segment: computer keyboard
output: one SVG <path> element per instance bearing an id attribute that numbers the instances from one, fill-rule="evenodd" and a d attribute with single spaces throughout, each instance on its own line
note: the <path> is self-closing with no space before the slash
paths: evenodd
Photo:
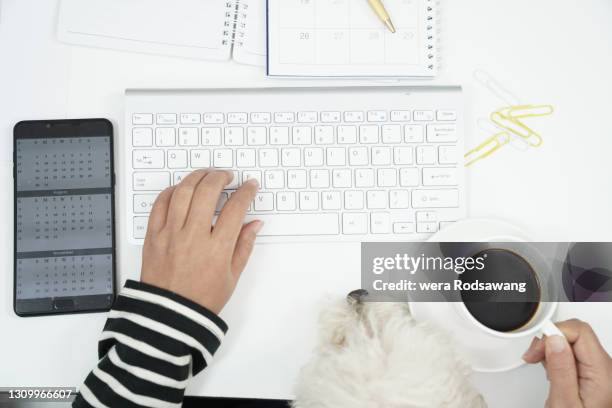
<path id="1" fill-rule="evenodd" d="M 246 220 L 261 219 L 265 222 L 258 242 L 315 241 L 371 241 L 422 240 L 446 225 L 465 216 L 464 168 L 460 163 L 464 145 L 462 95 L 461 88 L 345 87 L 341 88 L 291 88 L 192 90 L 126 90 L 125 166 L 128 171 L 127 212 L 129 242 L 141 244 L 145 235 L 149 212 L 158 193 L 170 185 L 177 184 L 192 170 L 211 167 L 231 170 L 235 177 L 222 195 L 217 206 L 218 211 L 239 185 L 247 179 L 256 178 L 262 186 L 250 209 Z"/>

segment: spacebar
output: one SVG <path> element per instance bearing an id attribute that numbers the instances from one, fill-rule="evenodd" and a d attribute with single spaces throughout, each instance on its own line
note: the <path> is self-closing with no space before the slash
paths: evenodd
<path id="1" fill-rule="evenodd" d="M 335 235 L 339 234 L 339 215 L 332 213 L 314 214 L 252 214 L 247 216 L 247 222 L 258 219 L 264 222 L 264 226 L 257 236 L 289 236 L 293 235 L 297 236 L 308 235 Z"/>

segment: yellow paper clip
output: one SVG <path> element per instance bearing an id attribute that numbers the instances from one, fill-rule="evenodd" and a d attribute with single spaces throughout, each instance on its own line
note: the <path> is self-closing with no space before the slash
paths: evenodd
<path id="1" fill-rule="evenodd" d="M 494 123 L 499 127 L 509 132 L 526 140 L 531 147 L 538 147 L 542 145 L 543 141 L 540 135 L 522 122 L 519 118 L 545 116 L 551 114 L 553 110 L 552 106 L 548 105 L 533 106 L 531 105 L 520 106 L 503 108 L 491 114 L 490 119 Z"/>
<path id="2" fill-rule="evenodd" d="M 480 160 L 484 159 L 492 154 L 510 142 L 511 135 L 504 131 L 496 134 L 487 139 L 477 147 L 467 152 L 464 156 L 466 160 L 465 167 L 468 167 L 474 163 Z"/>

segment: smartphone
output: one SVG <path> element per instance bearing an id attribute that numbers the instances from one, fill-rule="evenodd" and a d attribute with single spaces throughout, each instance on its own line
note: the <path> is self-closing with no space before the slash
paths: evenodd
<path id="1" fill-rule="evenodd" d="M 112 124 L 107 119 L 76 119 L 72 120 L 49 120 L 23 121 L 15 124 L 13 138 L 14 215 L 14 309 L 17 315 L 24 316 L 101 311 L 110 310 L 115 294 L 115 256 L 113 132 Z"/>

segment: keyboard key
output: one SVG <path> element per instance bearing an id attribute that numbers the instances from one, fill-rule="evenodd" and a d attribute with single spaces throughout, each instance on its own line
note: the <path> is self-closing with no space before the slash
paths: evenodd
<path id="1" fill-rule="evenodd" d="M 434 233 L 438 231 L 438 223 L 436 222 L 419 222 L 421 223 L 417 223 L 417 233 Z"/>
<path id="2" fill-rule="evenodd" d="M 146 235 L 148 221 L 148 217 L 134 217 L 133 220 L 133 232 L 134 238 L 139 239 L 144 239 Z"/>
<path id="3" fill-rule="evenodd" d="M 434 112 L 429 110 L 415 110 L 414 113 L 414 121 L 433 121 L 434 119 Z"/>
<path id="4" fill-rule="evenodd" d="M 287 173 L 287 183 L 289 188 L 294 189 L 302 189 L 307 187 L 307 181 L 306 170 L 289 170 Z"/>
<path id="5" fill-rule="evenodd" d="M 162 147 L 175 146 L 176 143 L 175 130 L 174 128 L 156 128 L 155 130 L 156 146 Z"/>
<path id="6" fill-rule="evenodd" d="M 281 151 L 281 161 L 283 167 L 299 167 L 301 164 L 301 152 L 299 148 L 282 148 Z"/>
<path id="7" fill-rule="evenodd" d="M 230 124 L 246 124 L 248 121 L 248 117 L 247 113 L 241 112 L 231 112 L 227 114 L 227 122 Z"/>
<path id="8" fill-rule="evenodd" d="M 423 176 L 423 186 L 454 186 L 458 184 L 458 172 L 456 168 L 423 168 L 422 172 Z"/>
<path id="9" fill-rule="evenodd" d="M 161 113 L 156 115 L 156 123 L 159 125 L 173 125 L 177 123 L 177 117 L 175 113 Z"/>
<path id="10" fill-rule="evenodd" d="M 356 166 L 367 165 L 369 164 L 368 155 L 368 148 L 364 147 L 350 147 L 349 150 L 349 162 L 351 166 Z"/>
<path id="11" fill-rule="evenodd" d="M 242 172 L 242 181 L 243 183 L 251 179 L 256 179 L 261 187 L 263 185 L 262 180 L 262 176 L 261 171 L 257 170 L 246 170 Z"/>
<path id="12" fill-rule="evenodd" d="M 295 114 L 292 112 L 278 112 L 274 114 L 274 121 L 277 123 L 291 123 L 295 122 Z"/>
<path id="13" fill-rule="evenodd" d="M 292 128 L 292 143 L 296 145 L 305 145 L 312 144 L 312 128 L 305 126 L 296 126 Z"/>
<path id="14" fill-rule="evenodd" d="M 360 128 L 360 142 L 364 144 L 373 144 L 379 142 L 379 127 L 376 125 L 361 125 Z"/>
<path id="15" fill-rule="evenodd" d="M 311 188 L 329 188 L 330 184 L 330 175 L 329 170 L 325 169 L 321 169 L 317 170 L 310 170 L 310 184 Z"/>
<path id="16" fill-rule="evenodd" d="M 327 166 L 342 166 L 346 165 L 346 152 L 345 148 L 326 148 Z"/>
<path id="17" fill-rule="evenodd" d="M 368 122 L 386 122 L 387 120 L 388 115 L 386 111 L 368 111 L 367 114 Z"/>
<path id="18" fill-rule="evenodd" d="M 371 232 L 374 234 L 387 234 L 391 232 L 390 214 L 386 212 L 373 212 L 370 217 L 371 221 Z"/>
<path id="19" fill-rule="evenodd" d="M 225 187 L 225 189 L 230 190 L 236 189 L 240 187 L 241 183 L 241 179 L 239 171 L 236 171 L 232 170 L 232 179 L 230 183 Z"/>
<path id="20" fill-rule="evenodd" d="M 270 211 L 274 210 L 274 197 L 273 193 L 263 192 L 257 194 L 254 201 L 254 207 L 255 211 Z"/>
<path id="21" fill-rule="evenodd" d="M 266 129 L 265 127 L 247 127 L 247 141 L 248 145 L 253 146 L 266 145 L 267 140 Z"/>
<path id="22" fill-rule="evenodd" d="M 180 123 L 183 124 L 200 124 L 200 119 L 201 121 L 200 114 L 198 113 L 181 113 L 180 116 Z"/>
<path id="23" fill-rule="evenodd" d="M 287 127 L 271 126 L 269 132 L 270 130 L 270 145 L 289 145 L 289 128 Z"/>
<path id="24" fill-rule="evenodd" d="M 393 187 L 397 186 L 397 173 L 395 169 L 379 169 L 377 176 L 377 185 L 380 187 Z"/>
<path id="25" fill-rule="evenodd" d="M 411 115 L 410 111 L 404 110 L 400 110 L 402 111 L 392 111 L 391 114 L 391 121 L 394 122 L 407 122 L 411 120 Z"/>
<path id="26" fill-rule="evenodd" d="M 435 146 L 417 146 L 417 164 L 428 165 L 435 164 L 437 156 Z"/>
<path id="27" fill-rule="evenodd" d="M 391 165 L 391 148 L 387 147 L 373 147 L 371 151 L 372 155 L 372 165 L 378 166 L 385 165 Z"/>
<path id="28" fill-rule="evenodd" d="M 133 190 L 138 191 L 160 191 L 170 186 L 170 173 L 165 171 L 163 172 L 133 172 Z"/>
<path id="29" fill-rule="evenodd" d="M 264 174 L 265 188 L 268 189 L 280 189 L 285 188 L 284 171 L 280 170 L 266 170 Z"/>
<path id="30" fill-rule="evenodd" d="M 132 124 L 137 125 L 152 125 L 153 123 L 153 115 L 150 113 L 134 113 L 132 116 Z"/>
<path id="31" fill-rule="evenodd" d="M 397 144 L 401 143 L 402 139 L 401 130 L 401 125 L 382 125 L 382 137 L 383 143 L 388 144 Z"/>
<path id="32" fill-rule="evenodd" d="M 353 144 L 357 143 L 357 127 L 350 125 L 343 126 L 338 126 L 337 129 L 338 144 Z"/>
<path id="33" fill-rule="evenodd" d="M 185 177 L 191 173 L 192 172 L 186 171 L 178 171 L 173 173 L 173 185 L 176 185 L 180 183 Z"/>
<path id="34" fill-rule="evenodd" d="M 226 146 L 240 146 L 244 145 L 244 128 L 240 127 L 226 127 L 224 133 L 224 142 Z"/>
<path id="35" fill-rule="evenodd" d="M 220 212 L 223 208 L 227 201 L 228 201 L 229 197 L 228 193 L 224 192 L 222 192 L 219 196 L 219 198 L 216 204 L 215 212 Z"/>
<path id="36" fill-rule="evenodd" d="M 456 121 L 457 119 L 457 115 L 455 111 L 442 110 L 438 110 L 436 114 L 436 117 L 438 121 Z"/>
<path id="37" fill-rule="evenodd" d="M 411 234 L 415 232 L 415 227 L 414 223 L 404 222 L 397 222 L 393 224 L 393 232 L 396 234 Z"/>
<path id="38" fill-rule="evenodd" d="M 267 124 L 271 122 L 271 114 L 267 112 L 255 112 L 250 114 L 250 119 L 251 123 L 258 124 Z"/>
<path id="39" fill-rule="evenodd" d="M 221 146 L 221 136 L 222 132 L 221 128 L 211 127 L 202 128 L 201 142 L 203 146 Z"/>
<path id="40" fill-rule="evenodd" d="M 241 168 L 248 167 L 256 167 L 256 149 L 238 149 L 236 152 L 236 165 Z"/>
<path id="41" fill-rule="evenodd" d="M 458 190 L 452 189 L 446 190 L 412 190 L 412 208 L 451 208 L 458 207 L 459 203 L 459 195 Z"/>
<path id="42" fill-rule="evenodd" d="M 301 214 L 285 214 L 281 213 L 272 215 L 260 214 L 247 217 L 247 221 L 258 219 L 264 222 L 262 229 L 257 236 L 298 236 L 321 235 L 336 235 L 340 233 L 339 226 L 339 214 L 323 213 Z"/>
<path id="43" fill-rule="evenodd" d="M 413 154 L 412 156 L 413 151 L 412 147 L 397 147 L 393 149 L 394 164 L 399 165 L 409 165 L 413 163 Z"/>
<path id="44" fill-rule="evenodd" d="M 400 171 L 400 184 L 402 187 L 417 186 L 420 184 L 420 177 L 418 168 L 401 168 Z"/>
<path id="45" fill-rule="evenodd" d="M 279 163 L 278 154 L 278 149 L 271 149 L 265 148 L 267 149 L 259 149 L 259 167 L 277 167 Z"/>
<path id="46" fill-rule="evenodd" d="M 341 113 L 336 111 L 333 111 L 329 112 L 321 112 L 321 122 L 324 123 L 337 123 L 341 121 Z"/>
<path id="47" fill-rule="evenodd" d="M 378 190 L 371 190 L 367 192 L 367 207 L 370 209 L 383 209 L 387 208 L 387 195 L 386 191 Z"/>
<path id="48" fill-rule="evenodd" d="M 318 113 L 314 111 L 308 111 L 304 112 L 298 112 L 297 118 L 297 122 L 300 123 L 313 123 L 317 122 L 318 118 Z"/>
<path id="49" fill-rule="evenodd" d="M 422 125 L 405 125 L 404 130 L 404 135 L 405 135 L 404 139 L 406 143 L 420 143 L 424 141 L 424 129 Z"/>
<path id="50" fill-rule="evenodd" d="M 348 210 L 363 210 L 364 206 L 365 199 L 363 191 L 345 191 L 344 198 L 344 208 Z"/>
<path id="51" fill-rule="evenodd" d="M 364 112 L 358 111 L 348 111 L 344 113 L 344 116 L 345 122 L 352 123 L 363 122 L 364 120 Z"/>
<path id="52" fill-rule="evenodd" d="M 319 200 L 317 192 L 306 191 L 308 192 L 299 192 L 299 203 L 300 209 L 306 211 L 319 209 Z"/>
<path id="53" fill-rule="evenodd" d="M 168 150 L 167 155 L 167 167 L 173 169 L 184 168 L 188 168 L 187 150 Z"/>
<path id="54" fill-rule="evenodd" d="M 142 150 L 133 150 L 132 155 L 132 167 L 135 169 L 160 169 L 164 168 L 164 150 Z"/>
<path id="55" fill-rule="evenodd" d="M 296 192 L 279 192 L 276 194 L 277 206 L 277 210 L 282 211 L 293 211 L 297 209 L 296 200 Z"/>
<path id="56" fill-rule="evenodd" d="M 213 152 L 213 166 L 217 168 L 229 168 L 233 167 L 233 151 L 230 149 L 215 149 Z"/>
<path id="57" fill-rule="evenodd" d="M 216 113 L 204 113 L 203 116 L 203 123 L 208 124 L 220 124 L 224 123 L 224 114 L 222 113 L 218 113 L 214 112 Z"/>
<path id="58" fill-rule="evenodd" d="M 153 145 L 153 132 L 151 128 L 132 128 L 132 146 L 137 147 L 147 147 Z"/>
<path id="59" fill-rule="evenodd" d="M 323 148 L 315 147 L 317 148 L 304 148 L 304 165 L 308 167 L 320 167 L 324 165 L 324 152 Z"/>
<path id="60" fill-rule="evenodd" d="M 447 125 L 427 125 L 427 142 L 440 143 L 438 142 L 446 143 L 453 142 L 457 141 L 457 130 L 456 125 L 445 124 Z"/>
<path id="61" fill-rule="evenodd" d="M 438 160 L 440 164 L 457 164 L 457 150 L 456 146 L 438 146 Z"/>
<path id="62" fill-rule="evenodd" d="M 336 169 L 332 171 L 332 183 L 333 187 L 338 188 L 351 188 L 352 184 L 351 170 L 347 169 Z"/>
<path id="63" fill-rule="evenodd" d="M 341 210 L 341 196 L 340 192 L 336 191 L 327 191 L 321 193 L 322 206 L 323 210 Z"/>
<path id="64" fill-rule="evenodd" d="M 389 207 L 392 209 L 405 209 L 409 208 L 410 201 L 409 198 L 409 192 L 406 190 L 391 190 L 389 193 Z"/>
<path id="65" fill-rule="evenodd" d="M 416 221 L 420 223 L 423 222 L 433 222 L 437 221 L 437 213 L 434 211 L 418 211 L 416 214 Z"/>
<path id="66" fill-rule="evenodd" d="M 344 213 L 342 216 L 343 226 L 342 230 L 343 234 L 351 235 L 358 234 L 368 234 L 368 213 L 361 213 Z"/>
<path id="67" fill-rule="evenodd" d="M 202 168 L 207 168 L 211 167 L 210 150 L 190 150 L 190 166 L 195 169 Z"/>
<path id="68" fill-rule="evenodd" d="M 198 128 L 179 128 L 179 145 L 184 146 L 197 146 L 199 143 L 199 133 Z"/>
<path id="69" fill-rule="evenodd" d="M 375 174 L 373 169 L 366 168 L 362 169 L 355 169 L 355 186 L 359 188 L 368 187 L 374 187 L 375 181 Z"/>
<path id="70" fill-rule="evenodd" d="M 334 128 L 331 126 L 315 126 L 315 143 L 320 145 L 323 144 L 334 144 Z"/>
<path id="71" fill-rule="evenodd" d="M 133 209 L 135 213 L 149 213 L 151 210 L 155 201 L 157 194 L 135 194 L 133 198 Z"/>

